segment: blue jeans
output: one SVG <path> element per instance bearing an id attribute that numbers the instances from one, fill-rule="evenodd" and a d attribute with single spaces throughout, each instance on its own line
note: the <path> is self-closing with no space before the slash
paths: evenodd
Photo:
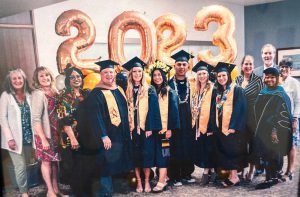
<path id="1" fill-rule="evenodd" d="M 112 184 L 112 178 L 111 176 L 107 176 L 105 177 L 101 177 L 100 180 L 100 196 L 103 197 L 112 196 L 113 191 Z"/>

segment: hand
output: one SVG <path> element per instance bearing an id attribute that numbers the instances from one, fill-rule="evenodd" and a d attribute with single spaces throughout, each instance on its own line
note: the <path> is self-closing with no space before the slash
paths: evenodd
<path id="1" fill-rule="evenodd" d="M 108 150 L 112 147 L 112 144 L 110 138 L 107 136 L 102 139 L 104 146 L 105 149 Z"/>
<path id="2" fill-rule="evenodd" d="M 279 140 L 277 134 L 277 132 L 272 132 L 271 137 L 272 143 L 277 144 L 278 144 Z"/>
<path id="3" fill-rule="evenodd" d="M 152 131 L 146 131 L 145 134 L 146 138 L 150 137 L 152 135 Z"/>
<path id="4" fill-rule="evenodd" d="M 172 131 L 171 130 L 167 130 L 165 134 L 165 138 L 167 139 L 171 138 L 172 134 Z"/>
<path id="5" fill-rule="evenodd" d="M 79 148 L 79 144 L 76 138 L 71 139 L 73 138 L 70 139 L 72 149 L 76 150 L 77 149 Z"/>
<path id="6" fill-rule="evenodd" d="M 8 142 L 8 147 L 12 150 L 16 150 L 17 146 L 16 147 L 16 143 L 14 139 L 10 140 Z"/>
<path id="7" fill-rule="evenodd" d="M 42 140 L 42 144 L 43 150 L 49 150 L 50 149 L 50 145 L 47 139 L 43 139 L 45 140 Z"/>
<path id="8" fill-rule="evenodd" d="M 294 134 L 297 130 L 298 123 L 298 119 L 293 119 L 292 127 L 293 131 Z"/>
<path id="9" fill-rule="evenodd" d="M 230 129 L 229 128 L 228 133 L 232 134 L 236 132 L 235 131 L 234 129 Z"/>

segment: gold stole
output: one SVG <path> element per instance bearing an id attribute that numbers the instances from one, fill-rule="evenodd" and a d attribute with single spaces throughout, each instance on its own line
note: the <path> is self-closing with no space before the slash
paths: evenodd
<path id="1" fill-rule="evenodd" d="M 213 90 L 213 86 L 211 83 L 209 89 L 205 94 L 200 107 L 200 111 L 199 114 L 193 113 L 192 114 L 192 127 L 194 127 L 196 122 L 197 117 L 196 117 L 198 114 L 198 123 L 199 127 L 198 130 L 203 134 L 205 134 L 207 132 L 207 128 L 210 116 L 211 99 Z M 199 95 L 193 87 L 192 92 L 192 99 L 194 100 L 194 104 L 196 100 L 198 100 Z M 191 109 L 193 110 L 192 107 Z M 192 102 L 191 103 L 192 105 Z"/>
<path id="2" fill-rule="evenodd" d="M 137 121 L 138 125 L 141 129 L 145 131 L 146 117 L 147 119 L 148 109 L 148 89 L 149 88 L 145 89 L 145 95 L 142 95 L 138 94 L 137 97 L 138 107 L 137 116 L 138 120 Z M 129 103 L 129 121 L 130 131 L 133 131 L 134 127 L 135 127 L 134 122 L 134 103 L 133 101 Z"/>
<path id="3" fill-rule="evenodd" d="M 231 88 L 227 95 L 227 98 L 223 105 L 222 110 L 222 131 L 225 136 L 229 135 L 229 133 L 228 131 L 231 118 L 233 107 L 233 100 L 234 94 L 235 84 L 233 84 L 232 83 Z M 218 114 L 218 110 L 216 108 L 216 123 L 219 128 Z"/>
<path id="4" fill-rule="evenodd" d="M 168 116 L 169 100 L 169 86 L 167 89 L 167 93 L 163 98 L 161 94 L 158 95 L 158 98 L 160 111 L 162 126 L 162 130 L 159 131 L 160 134 L 164 134 L 168 129 Z"/>
<path id="5" fill-rule="evenodd" d="M 104 95 L 108 108 L 110 119 L 112 124 L 118 127 L 120 125 L 121 121 L 121 119 L 119 111 L 118 106 L 117 104 L 114 96 L 110 90 L 101 90 Z M 118 87 L 118 88 L 124 97 L 124 93 L 123 90 L 120 90 L 122 89 Z"/>

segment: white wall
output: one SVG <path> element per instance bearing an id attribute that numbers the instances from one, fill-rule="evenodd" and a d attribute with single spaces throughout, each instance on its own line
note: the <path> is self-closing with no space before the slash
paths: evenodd
<path id="1" fill-rule="evenodd" d="M 188 30 L 187 40 L 207 41 L 211 41 L 212 37 L 212 33 L 216 30 L 216 24 L 210 24 L 208 31 L 204 32 L 195 31 L 193 27 L 194 20 L 197 12 L 205 6 L 216 4 L 222 5 L 230 9 L 234 14 L 236 21 L 236 29 L 235 36 L 238 48 L 238 56 L 236 62 L 238 65 L 244 54 L 244 6 L 221 2 L 214 0 L 190 0 L 186 1 L 178 0 L 99 0 L 70 0 L 64 2 L 41 8 L 34 10 L 37 41 L 40 65 L 51 67 L 57 75 L 56 58 L 56 52 L 60 43 L 67 39 L 67 37 L 58 36 L 55 32 L 55 22 L 59 15 L 63 12 L 70 9 L 79 9 L 88 15 L 92 20 L 96 27 L 96 42 L 103 44 L 98 44 L 90 48 L 89 50 L 94 52 L 89 54 L 89 58 L 95 58 L 102 56 L 104 60 L 108 57 L 107 45 L 102 43 L 107 43 L 108 32 L 110 24 L 115 17 L 124 11 L 135 10 L 146 14 L 149 19 L 154 20 L 161 15 L 169 12 L 177 14 L 183 18 L 186 22 Z M 127 34 L 126 37 L 138 37 L 138 34 L 132 33 Z M 125 47 L 125 50 L 130 50 L 130 48 Z M 77 32 L 73 32 L 75 36 Z"/>

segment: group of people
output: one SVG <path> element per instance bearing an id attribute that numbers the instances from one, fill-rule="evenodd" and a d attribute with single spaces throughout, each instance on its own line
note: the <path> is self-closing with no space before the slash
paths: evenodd
<path id="1" fill-rule="evenodd" d="M 28 196 L 28 184 L 26 170 L 26 164 L 33 146 L 36 150 L 35 156 L 41 163 L 41 171 L 48 190 L 46 196 L 65 196 L 58 187 L 59 174 L 67 179 L 75 196 L 109 196 L 113 194 L 112 177 L 134 170 L 136 181 L 136 193 L 163 192 L 167 185 L 180 186 L 184 184 L 194 183 L 195 179 L 191 176 L 196 166 L 204 169 L 200 185 L 206 185 L 219 179 L 216 169 L 228 170 L 229 177 L 219 183 L 224 187 L 239 185 L 241 177 L 251 181 L 255 173 L 261 173 L 265 170 L 266 180 L 256 186 L 256 189 L 268 188 L 280 182 L 293 178 L 295 150 L 299 140 L 300 94 L 300 83 L 291 77 L 292 61 L 288 59 L 282 60 L 278 66 L 274 65 L 275 49 L 272 45 L 268 44 L 262 47 L 263 67 L 254 69 L 254 58 L 248 54 L 242 59 L 241 74 L 232 82 L 231 73 L 235 64 L 220 62 L 214 67 L 203 61 L 198 62 L 192 69 L 196 74 L 194 78 L 187 78 L 186 73 L 189 69 L 189 61 L 192 55 L 182 50 L 173 55 L 175 75 L 169 80 L 170 67 L 159 60 L 150 65 L 151 85 L 146 82 L 145 63 L 136 56 L 122 66 L 127 72 L 127 83 L 117 84 L 115 68 L 118 63 L 111 60 L 96 62 L 100 67 L 101 81 L 91 90 L 83 90 L 83 75 L 81 70 L 71 65 L 65 69 L 65 88 L 58 92 L 55 87 L 55 78 L 47 67 L 36 67 L 33 79 L 33 92 L 22 69 L 15 69 L 9 72 L 5 81 L 4 91 L 1 96 L 0 103 L 1 147 L 8 150 L 14 166 L 18 187 L 23 196 Z M 150 172 L 153 167 L 157 167 L 158 181 L 152 189 L 150 182 Z M 288 155 L 288 166 L 285 173 L 282 172 L 284 155 Z M 100 185 L 99 191 L 95 191 L 94 182 Z M 250 164 L 248 172 L 243 171 Z"/>

